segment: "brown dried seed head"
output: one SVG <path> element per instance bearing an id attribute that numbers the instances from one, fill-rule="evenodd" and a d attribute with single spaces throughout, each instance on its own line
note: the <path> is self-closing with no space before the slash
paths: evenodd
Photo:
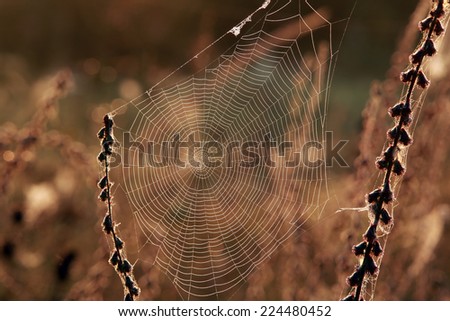
<path id="1" fill-rule="evenodd" d="M 101 128 L 97 135 L 99 139 L 103 139 L 105 135 L 105 128 L 103 128 L 105 127 Z"/>
<path id="2" fill-rule="evenodd" d="M 111 117 L 107 114 L 105 115 L 103 120 L 106 131 L 108 131 L 113 127 L 114 123 Z"/>
<path id="3" fill-rule="evenodd" d="M 113 224 L 112 218 L 110 214 L 106 214 L 102 223 L 103 229 L 106 232 L 104 233 L 110 234 L 114 229 L 114 222 Z"/>
<path id="4" fill-rule="evenodd" d="M 378 257 L 383 251 L 383 250 L 378 240 L 375 240 L 373 244 L 372 251 L 372 252 L 375 257 Z"/>
<path id="5" fill-rule="evenodd" d="M 124 242 L 117 236 L 115 236 L 114 242 L 117 249 L 123 249 L 124 245 Z"/>
<path id="6" fill-rule="evenodd" d="M 350 286 L 357 286 L 361 281 L 364 275 L 364 272 L 362 268 L 361 267 L 357 267 L 353 273 L 347 278 L 347 284 Z"/>
<path id="7" fill-rule="evenodd" d="M 407 116 L 403 117 L 402 121 L 402 125 L 406 127 L 407 127 L 411 124 L 413 119 L 412 118 L 411 116 Z"/>
<path id="8" fill-rule="evenodd" d="M 404 107 L 405 106 L 403 102 L 402 102 L 400 103 L 399 103 L 389 109 L 389 113 L 391 116 L 392 117 L 398 117 L 402 115 Z"/>
<path id="9" fill-rule="evenodd" d="M 136 297 L 139 296 L 140 290 L 138 287 L 135 286 L 130 289 L 129 290 L 132 295 Z"/>
<path id="10" fill-rule="evenodd" d="M 106 202 L 108 200 L 108 196 L 109 194 L 107 188 L 104 188 L 99 195 L 99 199 L 104 202 Z"/>
<path id="11" fill-rule="evenodd" d="M 427 39 L 424 43 L 422 47 L 422 49 L 425 55 L 432 56 L 437 52 L 437 51 L 434 44 L 433 40 L 429 39 Z"/>
<path id="12" fill-rule="evenodd" d="M 110 261 L 109 259 L 110 264 L 114 266 L 118 265 L 119 261 L 120 261 L 119 254 L 117 251 L 113 251 L 115 252 L 111 255 Z"/>
<path id="13" fill-rule="evenodd" d="M 383 154 L 383 155 L 387 161 L 391 162 L 396 158 L 398 150 L 398 148 L 391 145 L 391 146 L 388 147 Z"/>
<path id="14" fill-rule="evenodd" d="M 423 59 L 425 55 L 423 48 L 421 48 L 417 50 L 410 56 L 410 60 L 412 64 L 419 64 Z"/>
<path id="15" fill-rule="evenodd" d="M 443 5 L 443 1 L 438 1 L 436 8 L 430 12 L 430 14 L 432 17 L 441 18 L 443 15 L 444 17 L 445 11 Z"/>
<path id="16" fill-rule="evenodd" d="M 105 162 L 103 161 L 107 160 L 107 156 L 105 152 L 103 151 L 101 152 L 100 152 L 97 158 L 99 162 Z"/>
<path id="17" fill-rule="evenodd" d="M 430 83 L 430 82 L 426 77 L 422 71 L 421 70 L 418 74 L 417 81 L 417 85 L 424 89 L 428 87 Z"/>
<path id="18" fill-rule="evenodd" d="M 381 194 L 381 189 L 378 188 L 368 194 L 367 194 L 366 198 L 368 203 L 373 203 L 377 201 Z"/>
<path id="19" fill-rule="evenodd" d="M 433 16 L 432 18 L 431 16 L 419 22 L 419 28 L 421 32 L 425 31 L 429 29 L 433 20 Z"/>
<path id="20" fill-rule="evenodd" d="M 353 246 L 352 250 L 355 255 L 358 256 L 363 255 L 367 246 L 367 243 L 364 241 L 358 244 Z"/>
<path id="21" fill-rule="evenodd" d="M 364 260 L 365 268 L 365 270 L 368 274 L 373 275 L 378 271 L 378 267 L 375 262 L 372 256 L 366 256 Z"/>
<path id="22" fill-rule="evenodd" d="M 383 170 L 387 169 L 389 162 L 384 158 L 386 157 L 377 157 L 376 161 L 375 163 L 378 169 Z"/>
<path id="23" fill-rule="evenodd" d="M 402 128 L 400 132 L 399 142 L 403 144 L 405 146 L 409 146 L 412 142 L 413 141 L 411 136 L 410 135 L 407 131 L 406 129 Z"/>
<path id="24" fill-rule="evenodd" d="M 384 203 L 388 204 L 394 200 L 394 196 L 392 191 L 390 187 L 390 186 L 389 182 L 388 184 L 385 184 L 381 193 L 381 198 Z"/>
<path id="25" fill-rule="evenodd" d="M 380 219 L 383 224 L 388 225 L 392 220 L 392 218 L 387 210 L 383 208 L 380 213 Z"/>
<path id="26" fill-rule="evenodd" d="M 415 74 L 416 72 L 414 68 L 411 68 L 406 71 L 402 72 L 400 75 L 400 80 L 405 83 L 410 82 Z"/>
<path id="27" fill-rule="evenodd" d="M 119 272 L 124 273 L 130 273 L 132 270 L 132 266 L 128 260 L 126 259 L 122 261 L 124 262 L 119 263 L 117 267 Z"/>
<path id="28" fill-rule="evenodd" d="M 105 176 L 98 182 L 98 187 L 101 189 L 105 189 L 103 188 L 107 187 L 107 185 L 108 181 L 107 176 Z"/>
<path id="29" fill-rule="evenodd" d="M 392 170 L 394 174 L 395 174 L 399 176 L 404 174 L 405 170 L 404 166 L 402 164 L 399 160 L 395 160 L 393 166 Z"/>
<path id="30" fill-rule="evenodd" d="M 441 20 L 437 20 L 435 26 L 434 31 L 436 35 L 436 36 L 440 36 L 445 30 L 440 21 Z"/>
<path id="31" fill-rule="evenodd" d="M 393 141 L 397 135 L 397 130 L 398 132 L 397 126 L 396 126 L 392 128 L 387 131 L 387 138 L 391 141 Z"/>

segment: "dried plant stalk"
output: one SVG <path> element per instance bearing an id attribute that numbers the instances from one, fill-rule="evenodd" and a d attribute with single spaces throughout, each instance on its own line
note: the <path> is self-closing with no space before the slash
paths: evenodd
<path id="1" fill-rule="evenodd" d="M 387 231 L 392 227 L 392 217 L 388 210 L 388 206 L 394 199 L 393 186 L 394 176 L 401 177 L 405 172 L 405 158 L 400 156 L 400 152 L 408 147 L 413 141 L 408 129 L 412 122 L 412 115 L 414 108 L 412 98 L 415 88 L 420 87 L 424 89 L 428 87 L 430 82 L 425 75 L 422 68 L 425 57 L 434 55 L 436 51 L 434 40 L 444 33 L 444 29 L 441 21 L 446 12 L 443 0 L 438 0 L 427 18 L 419 22 L 419 29 L 424 34 L 420 46 L 409 56 L 412 67 L 401 73 L 400 80 L 408 86 L 405 98 L 389 110 L 390 116 L 395 119 L 395 126 L 387 131 L 388 146 L 380 157 L 376 158 L 376 165 L 379 170 L 384 171 L 384 176 L 382 185 L 365 196 L 371 224 L 363 235 L 363 241 L 353 247 L 352 251 L 360 260 L 354 271 L 347 279 L 348 285 L 352 287 L 350 294 L 343 299 L 358 301 L 363 299 L 362 294 L 368 279 L 377 275 L 378 271 L 377 263 L 383 252 L 379 239 L 380 230 Z"/>
<path id="2" fill-rule="evenodd" d="M 113 119 L 108 115 L 104 115 L 104 127 L 98 132 L 98 137 L 101 141 L 102 149 L 98 157 L 98 161 L 104 165 L 104 177 L 99 181 L 98 186 L 102 190 L 99 196 L 100 200 L 107 204 L 107 212 L 103 220 L 102 225 L 104 231 L 106 235 L 110 235 L 114 245 L 114 249 L 109 260 L 110 264 L 115 267 L 117 273 L 121 279 L 124 287 L 124 300 L 129 301 L 133 301 L 139 296 L 140 290 L 132 273 L 133 267 L 129 261 L 125 258 L 124 241 L 118 236 L 117 225 L 113 219 L 112 210 L 111 183 L 109 173 L 110 159 L 114 142 L 113 131 Z"/>

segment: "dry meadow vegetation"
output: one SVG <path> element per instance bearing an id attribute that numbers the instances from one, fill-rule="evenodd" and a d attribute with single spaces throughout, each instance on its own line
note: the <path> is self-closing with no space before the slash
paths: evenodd
<path id="1" fill-rule="evenodd" d="M 108 263 L 112 250 L 120 250 L 103 231 L 105 204 L 98 201 L 98 181 L 105 175 L 96 158 L 100 149 L 96 133 L 104 125 L 103 116 L 142 92 L 225 31 L 261 1 L 250 1 L 227 9 L 198 0 L 189 6 L 180 1 L 154 1 L 148 4 L 142 1 L 75 1 L 61 2 L 48 0 L 29 8 L 24 1 L 5 1 L 0 4 L 0 43 L 4 44 L 0 52 L 0 204 L 0 300 L 117 300 L 123 297 L 121 278 L 125 281 L 129 274 L 118 275 Z M 386 110 L 398 102 L 403 87 L 397 76 L 407 67 L 409 56 L 416 48 L 420 36 L 416 23 L 425 18 L 430 10 L 431 0 L 413 1 L 381 1 L 375 10 L 377 19 L 366 18 L 369 4 L 359 3 L 346 36 L 333 85 L 329 122 L 339 135 L 350 142 L 345 155 L 351 168 L 334 172 L 329 186 L 334 197 L 319 220 L 313 219 L 301 228 L 227 297 L 237 300 L 335 300 L 344 297 L 349 289 L 345 279 L 353 272 L 356 261 L 351 252 L 352 246 L 360 242 L 369 222 L 366 212 L 348 211 L 335 212 L 340 208 L 365 207 L 364 195 L 375 188 L 382 176 L 373 163 L 385 146 L 387 129 L 394 125 Z M 400 192 L 395 203 L 395 227 L 389 237 L 376 287 L 375 300 L 450 300 L 450 158 L 448 137 L 450 133 L 450 37 L 445 37 L 436 56 L 430 59 L 428 76 L 431 82 L 413 129 L 414 142 L 408 153 L 407 171 L 397 188 Z M 124 195 L 114 187 L 114 220 L 119 223 L 120 237 L 127 242 L 127 258 L 134 266 L 133 277 L 139 286 L 141 300 L 171 300 L 180 298 L 173 284 L 151 261 L 157 248 L 139 252 L 136 242 L 137 229 Z M 21 30 L 9 27 L 23 24 Z M 194 22 L 196 28 L 185 28 Z"/>

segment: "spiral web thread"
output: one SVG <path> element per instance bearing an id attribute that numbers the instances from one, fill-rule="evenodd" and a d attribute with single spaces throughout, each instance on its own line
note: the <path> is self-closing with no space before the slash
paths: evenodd
<path id="1" fill-rule="evenodd" d="M 173 78 L 172 74 L 144 94 L 113 112 L 120 144 L 116 152 L 121 154 L 121 185 L 128 199 L 144 243 L 156 246 L 158 250 L 154 262 L 172 281 L 182 297 L 188 299 L 203 297 L 218 298 L 242 283 L 249 274 L 312 216 L 319 216 L 329 197 L 327 187 L 327 170 L 324 164 L 317 166 L 286 166 L 286 161 L 298 159 L 294 152 L 299 152 L 307 142 L 323 142 L 330 86 L 339 43 L 350 17 L 331 20 L 325 8 L 314 2 L 298 1 L 268 1 L 211 46 L 228 37 L 238 39 L 237 43 L 202 71 L 174 84 L 165 87 L 161 84 Z M 176 157 L 187 160 L 187 148 L 181 148 L 178 155 L 168 153 L 169 163 L 165 166 L 150 166 L 143 152 L 150 142 L 154 142 L 154 155 L 163 155 L 164 142 L 172 142 L 176 134 L 183 143 L 193 136 L 195 141 L 220 143 L 230 163 L 219 166 L 207 166 L 202 160 L 202 149 L 194 148 L 194 158 L 199 162 L 182 167 L 175 164 Z M 278 148 L 265 149 L 275 163 L 268 167 L 265 161 L 266 153 L 255 166 L 245 167 L 238 161 L 242 156 L 237 148 L 226 154 L 229 142 L 262 142 L 268 139 L 279 145 L 283 142 L 293 142 L 293 148 L 282 151 Z M 325 159 L 324 149 L 310 149 L 309 159 Z"/>

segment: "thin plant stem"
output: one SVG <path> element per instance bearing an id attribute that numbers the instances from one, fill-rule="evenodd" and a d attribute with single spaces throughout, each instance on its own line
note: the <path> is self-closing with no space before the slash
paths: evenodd
<path id="1" fill-rule="evenodd" d="M 421 70 L 425 56 L 433 56 L 436 52 L 433 40 L 433 35 L 439 36 L 444 31 L 439 19 L 444 16 L 444 0 L 439 0 L 431 12 L 429 17 L 419 23 L 419 27 L 422 32 L 428 31 L 422 41 L 421 46 L 411 56 L 411 63 L 415 66 L 402 74 L 400 78 L 404 83 L 409 83 L 406 95 L 403 101 L 390 109 L 391 116 L 397 119 L 396 126 L 387 132 L 390 142 L 388 149 L 384 153 L 382 157 L 378 157 L 376 163 L 378 168 L 385 171 L 382 186 L 367 195 L 367 202 L 369 206 L 369 211 L 375 216 L 364 236 L 364 241 L 353 247 L 354 254 L 363 257 L 361 264 L 357 266 L 353 274 L 347 278 L 347 283 L 354 289 L 354 293 L 347 296 L 344 300 L 352 300 L 357 301 L 361 300 L 366 276 L 378 274 L 378 268 L 374 259 L 383 252 L 378 240 L 377 233 L 380 223 L 387 225 L 391 223 L 391 217 L 385 208 L 394 198 L 391 188 L 392 177 L 393 173 L 399 176 L 404 174 L 405 170 L 397 155 L 401 148 L 409 146 L 413 140 L 406 130 L 412 121 L 411 115 L 413 110 L 411 99 L 417 85 L 423 88 L 428 86 L 429 82 Z"/>
<path id="2" fill-rule="evenodd" d="M 102 223 L 103 229 L 106 234 L 111 236 L 112 241 L 114 245 L 114 249 L 109 261 L 110 264 L 115 267 L 124 287 L 124 299 L 128 301 L 133 301 L 139 296 L 140 290 L 136 282 L 132 272 L 132 266 L 126 258 L 124 250 L 124 241 L 118 236 L 117 229 L 117 225 L 113 219 L 111 189 L 112 183 L 110 179 L 110 158 L 113 152 L 114 137 L 113 134 L 113 119 L 108 115 L 104 115 L 104 127 L 98 132 L 98 137 L 101 141 L 102 149 L 97 159 L 104 165 L 104 177 L 99 181 L 98 186 L 102 191 L 99 197 L 102 201 L 106 203 L 107 211 Z"/>

